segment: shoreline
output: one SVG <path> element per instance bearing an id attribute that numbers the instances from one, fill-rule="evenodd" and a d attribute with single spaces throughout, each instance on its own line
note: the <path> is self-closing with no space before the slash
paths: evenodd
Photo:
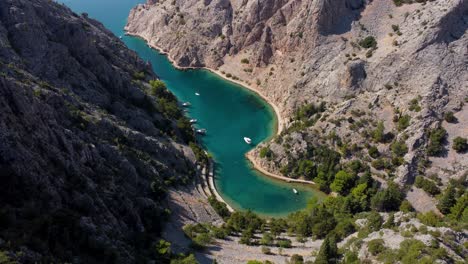
<path id="1" fill-rule="evenodd" d="M 202 67 L 180 66 L 177 63 L 171 56 L 169 52 L 167 52 L 161 48 L 148 42 L 148 40 L 136 34 L 130 33 L 126 31 L 125 35 L 139 38 L 145 41 L 148 46 L 149 47 L 156 50 L 161 54 L 166 56 L 170 62 L 176 69 L 181 70 L 192 70 L 203 69 L 208 71 L 214 74 L 227 81 L 229 81 L 253 92 L 264 100 L 274 110 L 276 118 L 276 122 L 275 131 L 271 137 L 264 141 L 270 141 L 275 136 L 279 135 L 283 130 L 285 122 L 280 112 L 278 107 L 258 89 L 239 80 L 230 79 L 225 76 L 218 70 L 206 67 L 207 66 Z M 311 185 L 316 185 L 316 182 L 298 179 L 287 178 L 287 177 L 270 172 L 261 166 L 253 157 L 252 153 L 254 152 L 255 148 L 245 154 L 246 159 L 252 164 L 254 170 L 256 170 L 268 177 L 288 183 L 297 183 Z M 216 187 L 213 181 L 213 186 L 217 194 Z"/>

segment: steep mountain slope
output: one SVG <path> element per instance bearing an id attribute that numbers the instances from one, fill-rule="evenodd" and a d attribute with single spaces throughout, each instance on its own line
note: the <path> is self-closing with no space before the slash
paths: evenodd
<path id="1" fill-rule="evenodd" d="M 381 182 L 394 181 L 402 185 L 414 183 L 416 175 L 424 175 L 444 186 L 453 178 L 460 179 L 466 175 L 468 167 L 466 153 L 452 150 L 454 137 L 468 137 L 466 123 L 468 111 L 464 105 L 468 98 L 468 33 L 468 0 L 408 1 L 366 0 L 271 0 L 249 1 L 225 0 L 203 1 L 179 0 L 175 1 L 150 1 L 131 10 L 127 27 L 129 34 L 141 36 L 151 44 L 166 52 L 180 67 L 206 66 L 256 89 L 278 107 L 286 123 L 282 135 L 264 148 L 263 155 L 258 148 L 253 158 L 264 167 L 278 174 L 315 180 L 326 191 L 333 178 L 322 179 L 314 172 L 294 171 L 305 158 L 321 164 L 309 155 L 314 147 L 325 145 L 339 152 L 342 162 L 359 159 L 372 166 L 373 176 Z M 371 139 L 380 122 L 385 139 Z M 452 113 L 459 122 L 445 121 L 443 117 Z M 447 132 L 438 138 L 436 133 L 441 128 Z M 417 207 L 418 201 L 412 200 L 414 206 L 423 211 L 428 208 Z M 379 155 L 369 156 L 370 149 Z M 322 104 L 319 110 L 312 107 Z"/>
<path id="2" fill-rule="evenodd" d="M 189 179 L 195 170 L 195 156 L 186 143 L 193 135 L 190 129 L 177 128 L 186 122 L 174 96 L 154 83 L 147 83 L 157 78 L 150 67 L 125 47 L 123 43 L 96 21 L 88 18 L 86 14 L 78 15 L 63 6 L 49 0 L 0 0 L 0 249 L 9 251 L 9 257 L 22 263 L 70 262 L 79 263 L 135 263 L 152 255 L 146 249 L 154 242 L 168 213 L 163 203 L 167 186 Z"/>

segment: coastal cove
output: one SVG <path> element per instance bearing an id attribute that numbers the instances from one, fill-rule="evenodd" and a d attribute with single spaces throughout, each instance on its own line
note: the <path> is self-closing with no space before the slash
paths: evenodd
<path id="1" fill-rule="evenodd" d="M 241 84 L 222 78 L 220 74 L 209 69 L 178 69 L 165 54 L 149 47 L 145 41 L 136 37 L 126 36 L 123 30 L 130 9 L 143 1 L 139 0 L 124 0 L 116 2 L 109 0 L 98 1 L 88 0 L 62 0 L 62 2 L 78 13 L 87 12 L 91 18 L 99 20 L 117 36 L 122 36 L 122 40 L 131 49 L 137 52 L 142 59 L 151 63 L 155 72 L 181 102 L 190 102 L 191 107 L 187 108 L 188 117 L 198 120 L 196 127 L 207 129 L 207 135 L 199 138 L 201 142 L 212 156 L 216 164 L 215 169 L 215 184 L 218 191 L 225 201 L 235 209 L 244 210 L 251 210 L 261 215 L 268 216 L 283 216 L 289 213 L 305 208 L 308 200 L 314 197 L 322 198 L 324 194 L 314 189 L 311 185 L 300 183 L 287 183 L 280 179 L 275 179 L 264 175 L 254 169 L 253 164 L 246 159 L 246 154 L 256 145 L 263 141 L 271 139 L 282 127 L 282 120 L 275 120 L 279 113 L 273 105 L 269 105 L 259 93 L 248 89 Z M 243 140 L 244 136 L 252 138 L 253 144 L 248 146 Z M 298 194 L 293 193 L 292 188 L 298 189 Z"/>

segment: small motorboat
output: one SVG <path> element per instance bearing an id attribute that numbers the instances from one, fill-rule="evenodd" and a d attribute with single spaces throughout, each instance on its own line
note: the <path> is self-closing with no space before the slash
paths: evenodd
<path id="1" fill-rule="evenodd" d="M 298 192 L 294 187 L 293 190 L 294 194 L 298 194 Z"/>
<path id="2" fill-rule="evenodd" d="M 206 134 L 206 129 L 199 129 L 195 131 L 199 134 L 203 134 L 202 135 Z"/>
<path id="3" fill-rule="evenodd" d="M 197 123 L 198 120 L 196 119 L 190 119 L 190 123 L 192 124 Z"/>
<path id="4" fill-rule="evenodd" d="M 123 37 L 124 36 L 119 36 L 119 39 L 122 39 Z"/>
<path id="5" fill-rule="evenodd" d="M 200 96 L 200 94 L 196 92 L 195 94 L 196 96 Z"/>
<path id="6" fill-rule="evenodd" d="M 244 140 L 247 144 L 251 144 L 252 142 L 252 140 L 250 138 L 246 137 L 244 137 Z"/>
<path id="7" fill-rule="evenodd" d="M 191 106 L 192 105 L 188 102 L 184 102 L 182 105 L 182 106 L 187 107 Z"/>

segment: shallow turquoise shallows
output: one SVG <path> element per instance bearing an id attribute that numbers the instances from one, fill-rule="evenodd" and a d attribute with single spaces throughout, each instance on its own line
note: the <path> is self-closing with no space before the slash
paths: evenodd
<path id="1" fill-rule="evenodd" d="M 198 119 L 197 127 L 207 129 L 207 135 L 201 138 L 202 143 L 213 156 L 216 162 L 216 179 L 215 183 L 219 192 L 230 205 L 237 209 L 250 209 L 259 214 L 267 216 L 281 216 L 305 208 L 308 199 L 321 194 L 308 187 L 276 181 L 266 177 L 254 170 L 243 155 L 253 147 L 246 144 L 242 138 L 246 136 L 252 138 L 254 145 L 271 137 L 275 130 L 275 115 L 271 107 L 257 95 L 250 91 L 223 79 L 205 70 L 197 70 L 181 71 L 174 68 L 165 56 L 148 48 L 144 41 L 136 38 L 124 36 L 123 40 L 129 48 L 135 50 L 143 59 L 152 63 L 154 70 L 181 102 L 189 102 L 193 105 L 188 110 L 188 115 L 192 118 Z M 118 36 L 124 35 L 123 29 L 130 9 L 143 0 L 61 0 L 76 12 L 87 12 L 89 16 L 102 22 Z M 293 193 L 293 187 L 300 191 L 297 195 Z"/>

